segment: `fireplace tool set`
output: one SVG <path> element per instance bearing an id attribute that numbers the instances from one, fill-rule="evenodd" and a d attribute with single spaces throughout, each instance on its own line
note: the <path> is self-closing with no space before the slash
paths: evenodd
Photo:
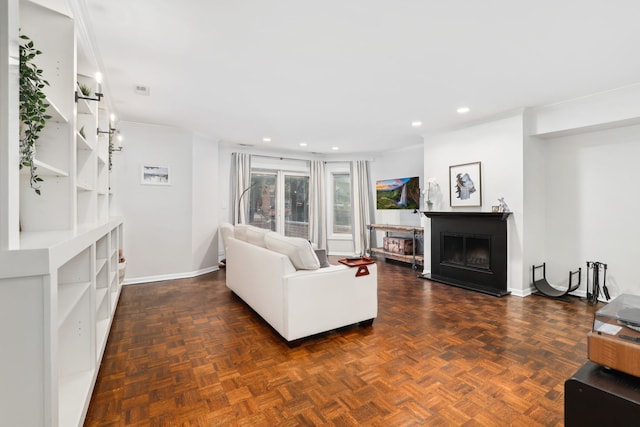
<path id="1" fill-rule="evenodd" d="M 602 291 L 602 293 L 608 302 L 610 295 L 606 283 L 607 264 L 595 261 L 586 261 L 587 269 L 587 301 L 594 306 L 598 301 L 598 297 Z M 600 286 L 600 272 L 603 271 L 603 276 L 602 289 Z M 589 270 L 592 270 L 592 277 L 591 284 L 589 281 Z"/>

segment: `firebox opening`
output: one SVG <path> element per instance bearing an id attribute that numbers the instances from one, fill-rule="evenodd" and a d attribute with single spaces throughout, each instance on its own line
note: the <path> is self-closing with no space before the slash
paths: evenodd
<path id="1" fill-rule="evenodd" d="M 445 233 L 442 237 L 442 242 L 443 246 L 441 263 L 447 265 L 483 270 L 490 270 L 491 264 L 490 256 L 491 252 L 491 241 L 489 237 L 462 235 Z"/>

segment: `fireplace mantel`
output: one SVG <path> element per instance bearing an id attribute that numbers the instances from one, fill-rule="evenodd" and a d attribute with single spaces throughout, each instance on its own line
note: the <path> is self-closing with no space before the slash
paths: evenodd
<path id="1" fill-rule="evenodd" d="M 421 212 L 428 218 L 443 217 L 458 217 L 475 218 L 473 217 L 482 218 L 487 218 L 505 220 L 511 215 L 511 212 L 500 212 L 496 213 L 492 212 L 457 212 L 449 211 L 451 212 L 437 211 L 425 211 Z"/>
<path id="2" fill-rule="evenodd" d="M 509 295 L 507 281 L 508 262 L 507 255 L 507 220 L 512 212 L 443 212 L 423 211 L 424 215 L 431 219 L 431 273 L 422 275 L 423 278 L 497 296 Z"/>

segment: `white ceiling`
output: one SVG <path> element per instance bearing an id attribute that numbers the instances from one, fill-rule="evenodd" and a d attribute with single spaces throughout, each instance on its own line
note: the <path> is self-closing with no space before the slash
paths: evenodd
<path id="1" fill-rule="evenodd" d="M 110 102 L 120 120 L 169 125 L 191 130 L 220 141 L 292 150 L 328 153 L 334 145 L 342 152 L 377 152 L 422 143 L 421 135 L 475 121 L 518 108 L 551 103 L 640 82 L 639 28 L 640 2 L 636 0 L 198 0 L 85 0 L 85 20 L 95 42 Z M 135 85 L 149 86 L 150 97 L 134 93 Z M 461 116 L 454 111 L 461 106 L 469 106 L 472 112 Z M 410 126 L 415 119 L 423 122 L 421 129 Z"/>

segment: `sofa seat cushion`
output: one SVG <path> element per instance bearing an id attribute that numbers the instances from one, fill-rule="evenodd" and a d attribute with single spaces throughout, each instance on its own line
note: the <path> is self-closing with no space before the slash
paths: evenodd
<path id="1" fill-rule="evenodd" d="M 288 256 L 296 270 L 316 270 L 320 268 L 320 263 L 312 246 L 307 240 L 301 238 L 284 236 L 274 232 L 270 232 L 265 235 L 264 240 L 267 249 L 283 254 Z"/>
<path id="2" fill-rule="evenodd" d="M 246 224 L 237 224 L 234 230 L 234 234 L 236 238 L 260 247 L 266 247 L 265 242 L 265 235 L 271 232 L 270 230 L 261 228 Z"/>

